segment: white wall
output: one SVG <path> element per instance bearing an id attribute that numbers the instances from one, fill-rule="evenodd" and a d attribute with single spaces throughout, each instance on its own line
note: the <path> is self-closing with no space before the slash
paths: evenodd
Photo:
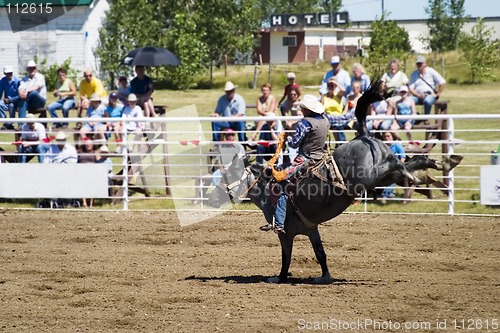
<path id="1" fill-rule="evenodd" d="M 283 46 L 283 37 L 288 36 L 288 32 L 275 32 L 270 34 L 270 62 L 273 64 L 281 64 L 288 63 L 288 47 Z"/>

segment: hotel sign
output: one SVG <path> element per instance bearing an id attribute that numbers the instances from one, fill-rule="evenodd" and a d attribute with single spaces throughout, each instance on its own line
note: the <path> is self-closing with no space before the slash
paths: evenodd
<path id="1" fill-rule="evenodd" d="M 297 26 L 335 26 L 348 23 L 348 12 L 337 12 L 333 13 L 326 13 L 304 14 L 284 14 L 272 15 L 270 20 L 271 26 L 275 27 L 284 26 L 292 27 Z"/>

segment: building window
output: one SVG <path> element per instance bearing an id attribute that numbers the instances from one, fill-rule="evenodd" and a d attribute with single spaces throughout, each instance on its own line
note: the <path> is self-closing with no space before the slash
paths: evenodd
<path id="1" fill-rule="evenodd" d="M 283 37 L 283 46 L 292 47 L 298 46 L 297 45 L 297 40 L 296 36 L 287 36 Z"/>

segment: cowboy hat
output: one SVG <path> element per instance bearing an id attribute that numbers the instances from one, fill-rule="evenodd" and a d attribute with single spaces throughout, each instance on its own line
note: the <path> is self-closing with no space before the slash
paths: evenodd
<path id="1" fill-rule="evenodd" d="M 93 101 L 100 102 L 101 100 L 101 98 L 99 94 L 96 93 L 92 94 L 92 95 L 90 99 L 91 102 L 95 102 Z"/>
<path id="2" fill-rule="evenodd" d="M 313 95 L 307 94 L 305 95 L 304 95 L 301 101 L 294 103 L 297 105 L 301 107 L 309 110 L 315 113 L 320 114 L 324 113 L 325 111 L 323 104 Z"/>
<path id="3" fill-rule="evenodd" d="M 135 102 L 137 101 L 137 96 L 135 94 L 131 93 L 132 94 L 129 94 L 127 99 L 130 103 L 130 101 Z"/>
<path id="4" fill-rule="evenodd" d="M 232 83 L 233 82 L 227 81 L 229 82 L 226 82 L 224 90 L 227 92 L 227 91 L 231 91 L 234 90 L 237 86 Z"/>
<path id="5" fill-rule="evenodd" d="M 58 141 L 65 141 L 67 138 L 66 133 L 62 131 L 58 131 L 55 138 L 57 142 Z"/>

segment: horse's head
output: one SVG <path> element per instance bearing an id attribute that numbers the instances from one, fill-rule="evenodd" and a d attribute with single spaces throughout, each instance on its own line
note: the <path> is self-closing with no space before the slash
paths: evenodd
<path id="1" fill-rule="evenodd" d="M 250 169 L 248 161 L 248 157 L 245 153 L 241 145 L 237 144 L 223 144 L 218 149 L 220 154 L 219 159 L 221 162 L 219 165 L 220 178 L 215 188 L 209 195 L 207 202 L 209 206 L 218 208 L 222 205 L 230 201 L 234 203 L 240 202 L 244 198 L 246 197 L 248 188 L 255 178 L 254 177 Z"/>

